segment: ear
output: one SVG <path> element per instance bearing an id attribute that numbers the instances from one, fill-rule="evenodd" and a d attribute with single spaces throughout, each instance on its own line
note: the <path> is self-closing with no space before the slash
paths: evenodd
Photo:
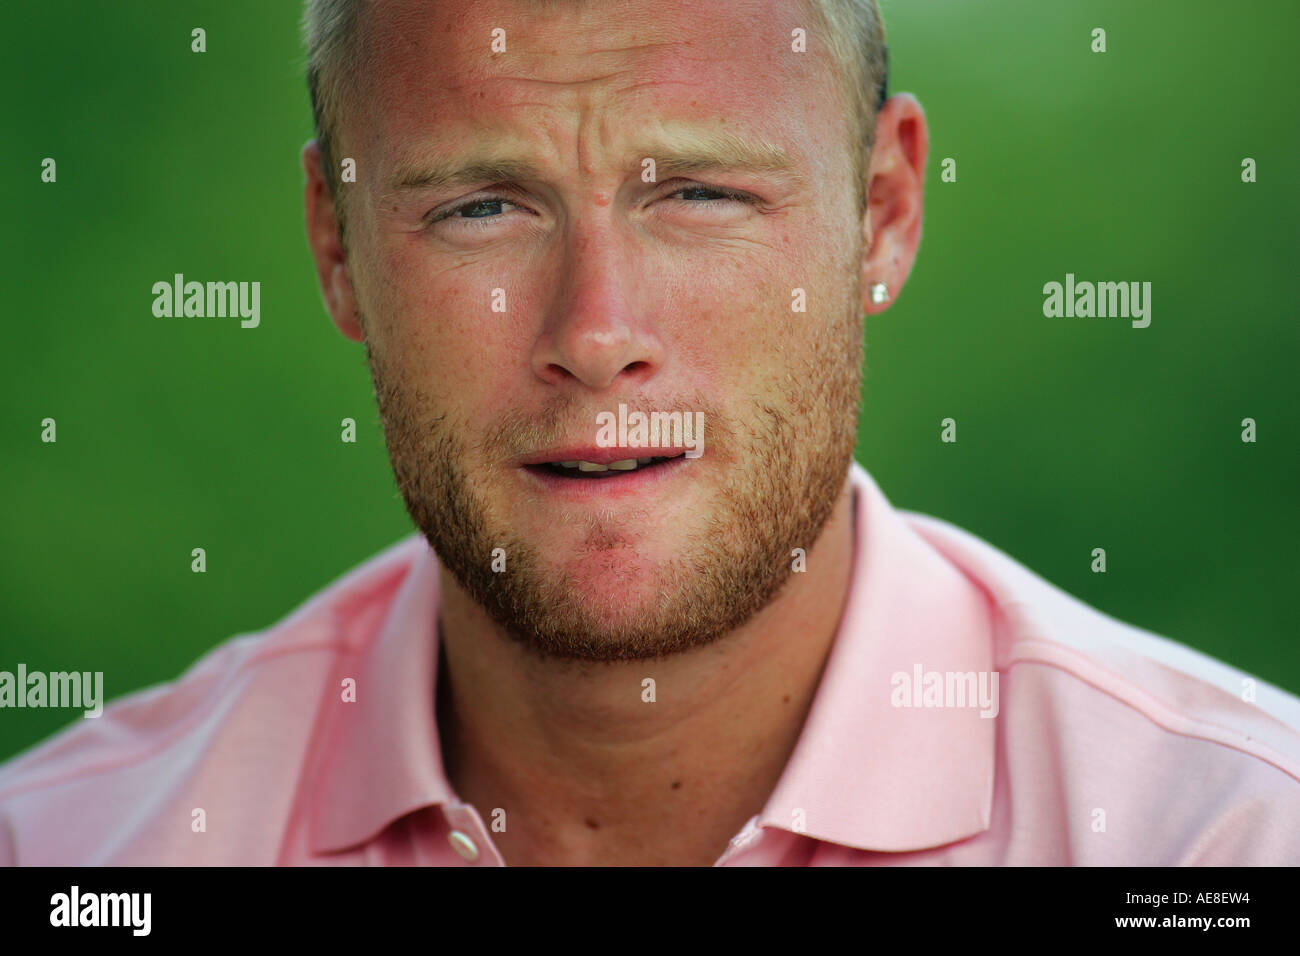
<path id="1" fill-rule="evenodd" d="M 867 175 L 867 209 L 863 217 L 862 308 L 865 315 L 883 312 L 898 297 L 915 261 L 921 237 L 924 175 L 928 152 L 928 129 L 924 113 L 918 101 L 911 94 L 899 93 L 889 99 L 877 116 L 875 142 L 871 153 Z M 878 304 L 871 301 L 870 288 L 876 282 L 886 283 L 890 301 Z"/>
<path id="2" fill-rule="evenodd" d="M 342 241 L 334 202 L 324 172 L 320 150 L 314 139 L 304 146 L 301 156 L 306 179 L 305 202 L 307 236 L 315 262 L 324 301 L 334 323 L 347 338 L 360 342 L 365 337 L 357 314 L 353 290 L 347 268 L 347 254 Z"/>

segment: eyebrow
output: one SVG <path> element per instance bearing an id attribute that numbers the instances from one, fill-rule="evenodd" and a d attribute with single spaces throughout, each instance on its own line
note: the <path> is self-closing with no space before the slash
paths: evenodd
<path id="1" fill-rule="evenodd" d="M 794 159 L 781 147 L 763 140 L 750 140 L 732 133 L 709 133 L 704 135 L 692 134 L 674 138 L 675 142 L 647 148 L 640 156 L 655 159 L 656 174 L 681 175 L 700 172 L 745 172 L 783 175 L 792 179 L 803 179 L 797 175 Z"/>
<path id="2" fill-rule="evenodd" d="M 789 153 L 779 146 L 763 140 L 752 141 L 731 133 L 692 134 L 669 136 L 668 141 L 633 150 L 628 172 L 640 171 L 645 158 L 654 159 L 656 179 L 697 173 L 738 172 L 774 174 L 796 182 L 803 182 Z M 483 183 L 517 182 L 544 178 L 540 168 L 531 162 L 502 155 L 481 155 L 401 164 L 392 180 L 393 191 L 427 190 Z"/>
<path id="3" fill-rule="evenodd" d="M 420 164 L 408 164 L 400 167 L 393 181 L 393 189 L 401 191 L 420 189 L 431 189 L 485 182 L 499 182 L 518 181 L 539 178 L 540 170 L 531 163 L 507 158 L 479 157 L 475 158 L 452 160 L 436 160 Z"/>

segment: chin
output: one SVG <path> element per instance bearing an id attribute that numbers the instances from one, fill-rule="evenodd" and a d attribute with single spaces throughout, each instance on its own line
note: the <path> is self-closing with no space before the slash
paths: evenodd
<path id="1" fill-rule="evenodd" d="M 661 568 L 636 551 L 626 548 L 590 551 L 567 562 L 563 568 L 556 571 L 553 579 L 569 592 L 575 606 L 588 609 L 592 617 L 602 620 L 638 614 L 643 607 L 659 605 L 663 598 L 663 574 Z"/>

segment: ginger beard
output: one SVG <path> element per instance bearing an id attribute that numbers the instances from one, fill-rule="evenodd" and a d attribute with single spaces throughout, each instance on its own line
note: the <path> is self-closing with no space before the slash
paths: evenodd
<path id="1" fill-rule="evenodd" d="M 812 333 L 806 358 L 795 367 L 776 367 L 768 379 L 775 401 L 756 400 L 743 416 L 724 417 L 715 405 L 697 400 L 654 409 L 705 412 L 704 458 L 718 457 L 708 505 L 693 527 L 673 527 L 673 555 L 648 567 L 636 549 L 638 508 L 621 514 L 619 505 L 585 511 L 584 548 L 602 552 L 611 593 L 594 595 L 564 569 L 564 556 L 552 556 L 520 536 L 493 501 L 505 491 L 491 479 L 526 453 L 550 446 L 596 418 L 569 398 L 559 398 L 541 410 L 505 415 L 480 436 L 472 436 L 422 389 L 366 344 L 367 357 L 395 478 L 410 516 L 444 566 L 507 635 L 541 657 L 593 662 L 653 659 L 710 644 L 750 619 L 773 599 L 792 572 L 792 549 L 810 551 L 841 494 L 855 441 L 861 376 L 862 330 L 857 283 L 839 319 Z M 506 571 L 493 572 L 492 557 L 495 548 L 505 549 Z M 636 571 L 624 578 L 617 567 L 622 554 Z M 695 477 L 678 475 L 673 481 L 693 482 Z"/>

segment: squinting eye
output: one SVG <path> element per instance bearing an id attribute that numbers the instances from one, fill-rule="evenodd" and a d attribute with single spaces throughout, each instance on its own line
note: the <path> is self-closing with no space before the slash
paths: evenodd
<path id="1" fill-rule="evenodd" d="M 685 189 L 679 189 L 676 194 L 684 199 L 695 201 L 703 199 L 721 199 L 723 194 L 714 189 L 706 189 L 702 186 L 689 186 Z"/>
<path id="2" fill-rule="evenodd" d="M 440 213 L 430 215 L 426 221 L 431 226 L 449 219 L 465 223 L 469 226 L 482 226 L 486 229 L 486 223 L 493 219 L 503 218 L 509 209 L 517 208 L 515 203 L 502 197 L 487 196 L 467 202 Z"/>
<path id="3" fill-rule="evenodd" d="M 707 202 L 721 200 L 732 200 L 742 202 L 751 202 L 752 200 L 746 195 L 725 190 L 711 188 L 697 185 L 686 187 L 672 194 L 674 196 L 681 197 L 690 202 Z"/>
<path id="4" fill-rule="evenodd" d="M 499 198 L 485 198 L 470 202 L 455 208 L 436 218 L 439 220 L 444 218 L 455 217 L 469 219 L 482 219 L 502 215 L 504 207 L 509 201 Z"/>

